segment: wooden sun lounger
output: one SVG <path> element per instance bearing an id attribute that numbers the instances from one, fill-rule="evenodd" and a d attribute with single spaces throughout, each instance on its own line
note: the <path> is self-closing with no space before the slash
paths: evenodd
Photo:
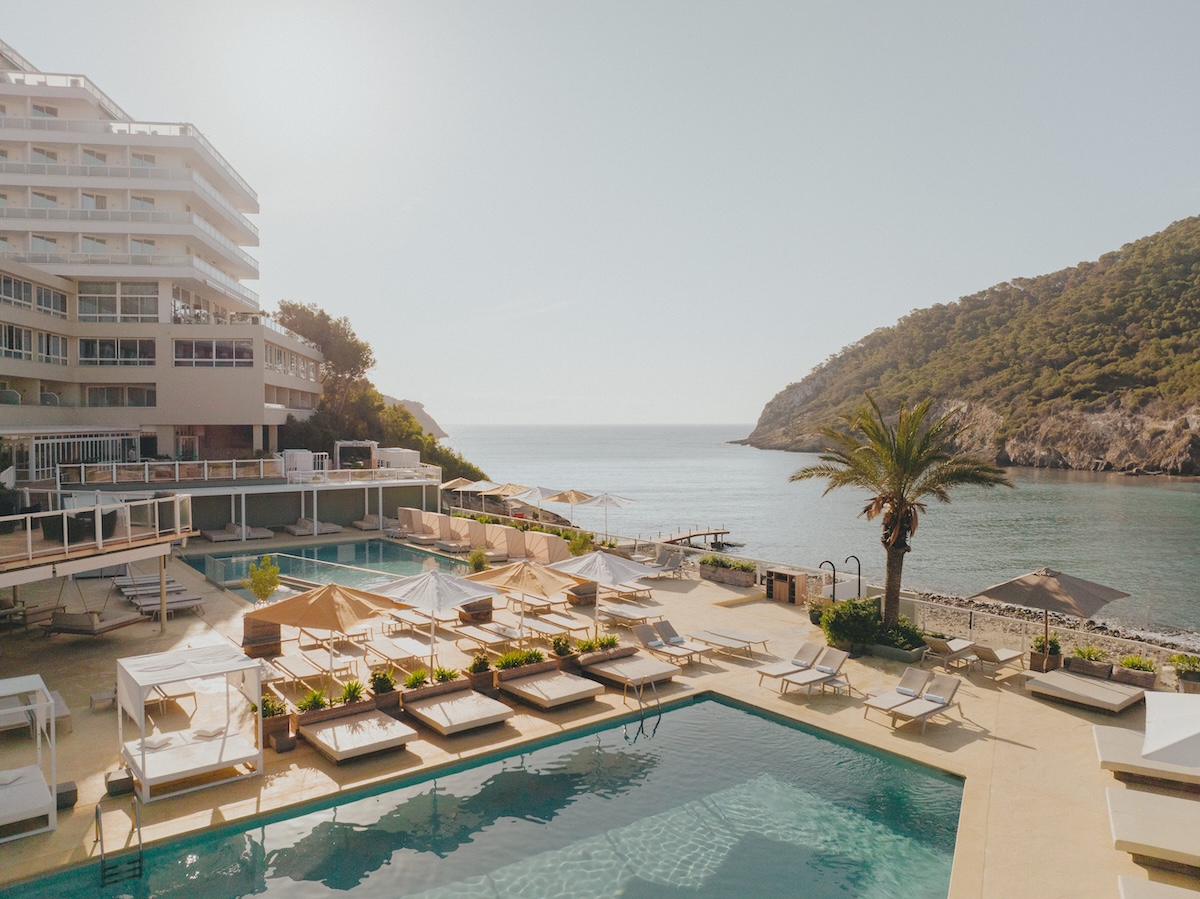
<path id="1" fill-rule="evenodd" d="M 595 614 L 602 620 L 606 619 L 617 625 L 628 627 L 637 624 L 645 624 L 653 620 L 662 619 L 662 615 L 640 607 L 620 604 L 604 603 Z"/>
<path id="2" fill-rule="evenodd" d="M 152 583 L 122 586 L 118 587 L 123 596 L 128 597 L 159 595 L 160 589 L 157 580 Z M 169 595 L 175 593 L 181 593 L 186 591 L 188 587 L 173 579 L 167 579 L 165 586 L 165 592 Z"/>
<path id="3" fill-rule="evenodd" d="M 1200 790 L 1200 767 L 1183 766 L 1146 759 L 1142 755 L 1144 736 L 1142 732 L 1106 725 L 1093 725 L 1093 732 L 1100 768 L 1113 772 L 1119 780 L 1150 783 L 1159 786 L 1195 791 Z"/>
<path id="4" fill-rule="evenodd" d="M 1135 863 L 1178 870 L 1195 875 L 1200 873 L 1200 844 L 1195 837 L 1200 831 L 1200 803 L 1194 799 L 1163 795 L 1118 787 L 1108 787 L 1107 792 L 1109 815 L 1114 848 L 1131 853 Z"/>
<path id="5" fill-rule="evenodd" d="M 369 665 L 371 655 L 379 656 L 383 664 L 389 664 L 408 671 L 430 656 L 430 647 L 410 638 L 379 637 L 371 640 L 364 644 L 364 649 Z"/>
<path id="6" fill-rule="evenodd" d="M 841 673 L 841 669 L 849 655 L 847 651 L 827 647 L 810 669 L 803 670 L 780 677 L 780 693 L 784 695 L 791 686 L 805 689 L 806 695 L 811 695 L 812 689 L 819 686 L 824 690 L 826 685 L 835 682 L 840 686 L 849 687 L 849 677 Z"/>
<path id="7" fill-rule="evenodd" d="M 503 703 L 474 691 L 467 686 L 457 691 L 404 703 L 403 712 L 445 736 L 504 722 L 515 714 L 514 710 Z"/>
<path id="8" fill-rule="evenodd" d="M 576 618 L 566 613 L 547 613 L 539 616 L 539 621 L 559 627 L 568 632 L 573 633 L 581 632 L 585 634 L 593 629 L 593 623 L 585 619 Z"/>
<path id="9" fill-rule="evenodd" d="M 553 623 L 531 616 L 526 618 L 523 625 L 524 629 L 532 634 L 534 638 L 549 641 L 558 636 L 562 636 L 568 633 L 566 629 Z"/>
<path id="10" fill-rule="evenodd" d="M 273 664 L 284 674 L 288 682 L 295 684 L 301 684 L 313 688 L 313 682 L 320 682 L 330 675 L 325 665 L 318 665 L 306 655 L 302 653 L 297 655 L 284 655 L 273 660 Z"/>
<path id="11" fill-rule="evenodd" d="M 337 764 L 356 758 L 394 749 L 403 749 L 407 743 L 418 736 L 416 730 L 382 712 L 376 710 L 345 717 L 329 719 L 312 724 L 299 726 L 299 735 L 308 742 L 319 752 Z"/>
<path id="12" fill-rule="evenodd" d="M 707 633 L 739 642 L 745 644 L 750 647 L 761 644 L 764 652 L 766 652 L 769 638 L 765 638 L 755 635 L 751 635 L 721 627 L 710 627 L 706 629 Z"/>

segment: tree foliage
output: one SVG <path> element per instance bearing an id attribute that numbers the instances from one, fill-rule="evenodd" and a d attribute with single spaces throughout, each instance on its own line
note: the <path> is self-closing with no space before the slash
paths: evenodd
<path id="1" fill-rule="evenodd" d="M 375 364 L 374 354 L 369 344 L 357 337 L 348 319 L 344 317 L 335 319 L 315 305 L 281 301 L 275 319 L 282 325 L 318 345 L 324 358 L 320 369 L 324 393 L 323 401 L 334 416 L 342 415 L 354 385 L 361 381 Z"/>

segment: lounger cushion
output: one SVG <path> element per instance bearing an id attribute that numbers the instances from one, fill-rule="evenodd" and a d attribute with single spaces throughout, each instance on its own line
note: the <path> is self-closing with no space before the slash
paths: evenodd
<path id="1" fill-rule="evenodd" d="M 402 748 L 411 740 L 417 737 L 417 733 L 410 727 L 377 710 L 344 717 L 331 719 L 299 727 L 299 735 L 311 744 L 320 752 L 336 763 L 385 750 Z"/>
<path id="2" fill-rule="evenodd" d="M 906 687 L 898 686 L 894 688 L 895 692 L 899 693 L 903 695 L 914 697 L 917 695 L 917 691 Z"/>
<path id="3" fill-rule="evenodd" d="M 501 681 L 499 685 L 500 690 L 539 708 L 548 709 L 593 698 L 604 691 L 603 686 L 592 681 L 564 672 L 545 672 L 511 680 Z"/>
<path id="4" fill-rule="evenodd" d="M 1107 791 L 1110 824 L 1115 848 L 1143 857 L 1148 864 L 1157 861 L 1200 868 L 1200 845 L 1194 836 L 1200 831 L 1200 802 L 1190 798 L 1180 798 L 1111 786 Z"/>
<path id="5" fill-rule="evenodd" d="M 1039 675 L 1028 682 L 1027 687 L 1034 694 L 1090 707 L 1113 713 L 1119 712 L 1144 699 L 1145 691 L 1133 686 L 1073 673 L 1059 669 Z"/>
<path id="6" fill-rule="evenodd" d="M 631 656 L 621 659 L 614 659 L 589 665 L 583 667 L 584 674 L 611 683 L 623 686 L 639 686 L 650 683 L 657 683 L 669 680 L 682 673 L 682 669 L 676 665 L 656 659 L 640 656 Z"/>
<path id="7" fill-rule="evenodd" d="M 514 710 L 503 703 L 471 690 L 467 689 L 404 703 L 403 711 L 444 736 L 503 722 L 515 714 Z"/>

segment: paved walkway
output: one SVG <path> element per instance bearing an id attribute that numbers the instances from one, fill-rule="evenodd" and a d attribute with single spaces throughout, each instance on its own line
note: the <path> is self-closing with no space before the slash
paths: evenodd
<path id="1" fill-rule="evenodd" d="M 923 736 L 916 727 L 892 731 L 881 717 L 863 718 L 863 693 L 895 683 L 904 665 L 868 657 L 847 662 L 854 695 L 781 695 L 757 684 L 756 665 L 790 653 L 806 639 L 823 639 L 801 608 L 765 601 L 760 590 L 737 590 L 693 579 L 654 581 L 652 604 L 684 633 L 713 625 L 770 636 L 769 655 L 760 652 L 754 662 L 720 657 L 686 669 L 668 695 L 710 689 L 823 729 L 962 775 L 965 786 L 950 896 L 1012 898 L 1034 888 L 1040 896 L 1116 896 L 1119 874 L 1200 888 L 1200 880 L 1135 865 L 1127 854 L 1112 849 L 1104 789 L 1117 783 L 1096 762 L 1090 726 L 1099 722 L 1141 729 L 1144 720 L 1140 707 L 1116 718 L 1037 700 L 1022 692 L 1016 676 L 996 682 L 971 671 L 959 692 L 962 711 L 931 722 Z M 117 766 L 116 712 L 109 706 L 89 711 L 88 696 L 115 681 L 115 658 L 232 640 L 240 643 L 243 600 L 215 588 L 188 566 L 172 560 L 167 572 L 207 599 L 204 617 L 184 614 L 170 620 L 163 635 L 157 623 L 138 624 L 97 639 L 17 633 L 0 636 L 0 676 L 41 673 L 50 688 L 60 691 L 73 711 L 73 729 L 59 739 L 59 781 L 77 781 L 80 803 L 59 817 L 58 831 L 0 845 L 0 884 L 93 857 L 93 807 L 101 805 L 107 845 L 122 844 L 129 829 L 130 799 L 105 797 L 103 775 Z M 302 743 L 291 753 L 266 752 L 266 775 L 143 806 L 144 837 L 149 841 L 227 822 L 599 720 L 625 712 L 619 692 L 609 691 L 600 702 L 540 715 L 520 706 L 509 727 L 443 739 L 423 728 L 408 750 L 335 767 Z M 67 583 L 62 595 L 67 605 L 102 605 L 107 582 Z M 0 733 L 0 767 L 28 746 L 28 736 L 14 731 Z M 185 707 L 170 707 L 156 723 L 163 729 L 184 725 Z M 56 595 L 62 585 L 58 582 L 22 587 L 24 596 Z M 254 545 L 255 553 L 286 545 L 281 541 Z"/>

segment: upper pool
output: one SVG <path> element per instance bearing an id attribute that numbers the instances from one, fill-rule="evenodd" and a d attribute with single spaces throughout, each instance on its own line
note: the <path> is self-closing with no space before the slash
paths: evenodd
<path id="1" fill-rule="evenodd" d="M 183 896 L 211 899 L 257 895 L 300 897 L 351 895 L 356 899 L 405 896 L 604 897 L 943 897 L 947 896 L 963 787 L 958 778 L 723 701 L 691 700 L 655 717 L 602 727 L 425 776 L 267 818 L 149 848 L 144 878 L 101 889 L 95 864 L 0 892 L 0 899 L 46 899 L 50 897 Z"/>
<path id="2" fill-rule="evenodd" d="M 358 541 L 291 547 L 284 551 L 256 550 L 252 547 L 235 551 L 186 556 L 185 561 L 216 584 L 237 585 L 247 574 L 250 561 L 258 562 L 265 553 L 281 568 L 281 575 L 316 583 L 336 583 L 366 589 L 436 567 L 453 574 L 466 573 L 466 565 L 454 560 L 385 539 L 364 539 Z"/>

